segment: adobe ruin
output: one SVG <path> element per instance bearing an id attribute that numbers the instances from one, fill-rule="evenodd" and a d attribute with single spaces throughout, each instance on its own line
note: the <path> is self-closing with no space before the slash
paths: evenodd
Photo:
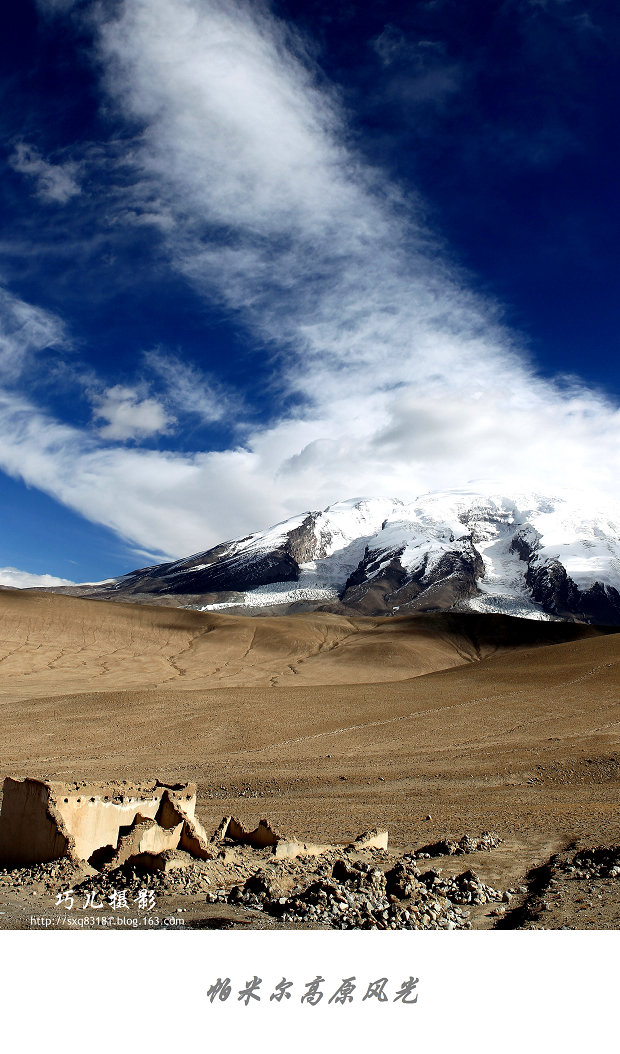
<path id="1" fill-rule="evenodd" d="M 17 868 L 67 858 L 80 867 L 87 865 L 99 871 L 109 871 L 128 863 L 152 870 L 166 870 L 185 865 L 191 857 L 209 860 L 221 855 L 226 843 L 270 852 L 279 860 L 318 856 L 333 849 L 332 845 L 314 844 L 283 833 L 263 818 L 254 830 L 247 830 L 237 818 L 227 815 L 210 838 L 195 815 L 197 786 L 193 783 L 168 785 L 159 781 L 90 783 L 7 777 L 4 781 L 0 826 L 0 868 Z M 388 833 L 375 829 L 361 836 L 349 847 L 387 849 Z"/>
<path id="2" fill-rule="evenodd" d="M 114 868 L 141 854 L 155 854 L 174 849 L 181 849 L 206 860 L 212 857 L 208 836 L 195 816 L 196 786 L 192 784 L 167 785 L 157 780 L 132 783 L 127 781 L 95 784 L 8 777 L 4 779 L 2 806 L 0 814 L 0 867 L 21 867 L 68 857 L 76 863 L 88 863 L 99 870 Z"/>

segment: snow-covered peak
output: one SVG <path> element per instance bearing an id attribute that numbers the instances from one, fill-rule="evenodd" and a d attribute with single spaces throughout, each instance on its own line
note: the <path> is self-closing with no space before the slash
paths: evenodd
<path id="1" fill-rule="evenodd" d="M 314 514 L 306 512 L 280 522 L 267 530 L 254 533 L 246 538 L 228 543 L 228 554 L 233 555 L 254 552 L 267 552 L 278 548 L 286 543 L 291 532 L 301 527 L 306 519 Z"/>
<path id="2" fill-rule="evenodd" d="M 357 498 L 336 503 L 328 507 L 316 516 L 314 529 L 317 545 L 316 555 L 320 558 L 328 557 L 350 545 L 354 541 L 361 538 L 370 539 L 381 530 L 384 522 L 404 507 L 402 502 L 394 499 L 382 499 Z"/>
<path id="3" fill-rule="evenodd" d="M 620 623 L 620 507 L 610 501 L 596 507 L 574 494 L 506 494 L 488 486 L 427 493 L 409 501 L 388 497 L 361 497 L 335 502 L 323 510 L 302 512 L 265 530 L 220 545 L 186 560 L 138 571 L 109 586 L 110 595 L 152 593 L 205 598 L 207 608 L 284 609 L 291 605 L 340 604 L 363 613 L 427 611 L 452 609 L 496 612 L 538 618 L 555 617 Z"/>

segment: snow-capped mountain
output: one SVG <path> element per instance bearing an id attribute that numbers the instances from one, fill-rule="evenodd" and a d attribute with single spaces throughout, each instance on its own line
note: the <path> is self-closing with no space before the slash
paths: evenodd
<path id="1" fill-rule="evenodd" d="M 425 494 L 412 502 L 380 498 L 353 499 L 337 503 L 320 512 L 307 512 L 243 539 L 230 541 L 186 559 L 143 569 L 99 586 L 79 589 L 82 595 L 161 602 L 166 597 L 193 608 L 255 614 L 328 607 L 341 612 L 379 614 L 445 610 L 492 612 L 542 619 L 559 618 L 620 625 L 620 509 L 609 506 L 604 512 L 580 509 L 572 499 L 522 494 L 511 498 L 458 491 Z"/>

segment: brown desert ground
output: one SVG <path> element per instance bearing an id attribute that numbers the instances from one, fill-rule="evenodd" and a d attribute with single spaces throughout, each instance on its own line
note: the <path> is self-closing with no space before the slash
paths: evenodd
<path id="1" fill-rule="evenodd" d="M 136 779 L 156 776 L 165 781 L 197 781 L 199 817 L 208 830 L 232 813 L 250 828 L 262 817 L 306 840 L 345 844 L 371 826 L 389 830 L 391 848 L 402 853 L 444 839 L 492 831 L 503 840 L 497 848 L 467 861 L 484 881 L 502 889 L 521 888 L 510 909 L 516 925 L 539 925 L 527 902 L 541 893 L 541 869 L 553 856 L 593 846 L 620 846 L 620 638 L 617 632 L 574 624 L 459 614 L 353 619 L 327 613 L 253 618 L 95 601 L 0 589 L 0 705 L 2 713 L 0 775 L 48 777 L 54 779 Z M 577 897 L 575 882 L 555 913 L 550 893 L 542 924 L 620 929 L 619 883 L 608 879 Z M 485 910 L 474 914 L 474 929 L 508 924 Z M 460 857 L 448 857 L 440 863 L 450 875 L 464 866 Z M 553 873 L 555 891 L 564 879 Z"/>

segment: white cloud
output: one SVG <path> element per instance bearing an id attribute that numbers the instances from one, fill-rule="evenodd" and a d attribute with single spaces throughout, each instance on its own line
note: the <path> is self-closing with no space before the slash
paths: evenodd
<path id="1" fill-rule="evenodd" d="M 66 585 L 74 585 L 72 581 L 60 578 L 47 574 L 42 575 L 26 572 L 10 567 L 0 568 L 0 585 L 9 586 L 15 588 L 41 587 L 41 588 Z"/>
<path id="2" fill-rule="evenodd" d="M 293 51 L 280 23 L 266 16 L 263 8 L 237 3 L 198 4 L 190 0 L 124 0 L 119 18 L 101 25 L 101 53 L 108 70 L 107 86 L 126 116 L 146 123 L 135 158 L 142 179 L 150 178 L 165 211 L 177 214 L 167 239 L 172 263 L 209 297 L 215 295 L 242 313 L 264 341 L 288 349 L 281 361 L 286 386 L 316 401 L 316 369 L 331 388 L 360 382 L 363 370 L 368 391 L 384 382 L 421 381 L 437 372 L 450 373 L 460 354 L 474 354 L 484 368 L 510 360 L 509 337 L 493 325 L 492 315 L 439 258 L 437 247 L 418 221 L 419 206 L 348 149 L 345 122 L 332 96 L 316 87 L 312 65 Z"/>
<path id="3" fill-rule="evenodd" d="M 122 441 L 148 438 L 169 432 L 175 422 L 169 415 L 159 400 L 151 397 L 143 397 L 137 389 L 120 385 L 115 385 L 91 397 L 94 405 L 93 417 L 95 422 L 104 421 L 98 430 L 100 436 L 105 439 Z"/>
<path id="4" fill-rule="evenodd" d="M 99 46 L 109 91 L 127 117 L 145 124 L 135 149 L 136 185 L 168 220 L 160 225 L 172 265 L 206 295 L 239 312 L 244 322 L 278 359 L 273 398 L 297 409 L 278 415 L 271 427 L 255 427 L 236 450 L 182 454 L 114 446 L 112 441 L 160 435 L 172 425 L 171 408 L 200 413 L 205 421 L 216 420 L 218 386 L 182 362 L 174 397 L 174 358 L 153 352 L 146 365 L 166 383 L 166 392 L 156 398 L 140 387 L 115 386 L 99 397 L 96 410 L 104 424 L 99 436 L 60 424 L 39 413 L 30 400 L 0 393 L 0 464 L 90 518 L 151 549 L 178 556 L 354 494 L 412 497 L 429 489 L 460 487 L 473 478 L 494 478 L 504 490 L 577 491 L 595 505 L 598 495 L 616 494 L 620 467 L 620 414 L 606 398 L 573 380 L 571 384 L 541 379 L 518 351 L 518 339 L 501 327 L 496 307 L 478 298 L 422 224 L 420 203 L 405 196 L 387 177 L 362 162 L 350 145 L 344 119 L 333 94 L 320 89 L 305 50 L 264 8 L 230 0 L 125 0 L 117 5 L 118 19 L 101 22 Z"/>
<path id="5" fill-rule="evenodd" d="M 266 523 L 274 509 L 282 507 L 276 495 L 274 504 L 265 492 L 265 478 L 259 471 L 256 457 L 244 450 L 212 454 L 179 455 L 165 451 L 146 450 L 103 444 L 96 435 L 61 423 L 41 413 L 28 399 L 0 390 L 0 462 L 5 472 L 42 490 L 94 522 L 106 525 L 126 538 L 142 543 L 152 553 L 157 549 L 164 555 L 179 555 L 226 536 L 244 533 L 250 521 Z"/>
<path id="6" fill-rule="evenodd" d="M 561 450 L 554 446 L 556 406 L 541 401 L 525 409 L 509 396 L 476 419 L 465 413 L 455 394 L 437 418 L 437 402 L 402 394 L 398 417 L 389 392 L 359 402 L 354 392 L 322 418 L 283 420 L 271 430 L 255 431 L 245 449 L 184 455 L 101 444 L 97 437 L 47 418 L 26 400 L 0 392 L 0 456 L 3 469 L 48 493 L 96 523 L 104 524 L 128 539 L 169 556 L 183 555 L 265 526 L 310 507 L 320 508 L 344 495 L 362 494 L 412 497 L 427 490 L 462 485 L 473 477 L 500 477 L 499 489 L 575 490 L 575 480 L 594 509 L 620 463 L 617 416 L 601 414 L 599 402 L 585 403 L 579 394 L 567 398 L 566 417 L 574 423 L 565 429 Z M 595 441 L 607 456 L 596 460 L 591 449 Z"/>
<path id="7" fill-rule="evenodd" d="M 55 204 L 64 204 L 82 191 L 77 181 L 78 166 L 75 162 L 52 163 L 44 159 L 36 148 L 23 142 L 16 144 L 13 154 L 9 158 L 9 162 L 15 171 L 28 177 L 34 181 L 36 194 L 42 201 Z"/>
<path id="8" fill-rule="evenodd" d="M 143 357 L 147 368 L 165 385 L 166 401 L 180 413 L 196 415 L 203 423 L 210 424 L 238 414 L 240 410 L 240 399 L 228 390 L 213 377 L 208 376 L 194 365 L 183 361 L 180 357 L 157 349 L 145 353 Z"/>
<path id="9" fill-rule="evenodd" d="M 127 117 L 145 122 L 138 158 L 141 176 L 151 178 L 159 196 L 178 217 L 168 236 L 172 262 L 200 289 L 239 310 L 261 338 L 286 349 L 279 362 L 282 387 L 307 399 L 305 419 L 326 430 L 329 443 L 348 433 L 352 417 L 367 423 L 367 465 L 386 441 L 373 439 L 403 425 L 404 405 L 410 406 L 411 441 L 393 452 L 405 457 L 408 474 L 420 480 L 429 476 L 428 432 L 421 458 L 420 417 L 411 408 L 417 404 L 432 417 L 436 456 L 429 461 L 445 466 L 447 450 L 453 449 L 456 460 L 491 461 L 506 472 L 513 459 L 509 444 L 515 430 L 527 445 L 541 425 L 554 453 L 545 475 L 560 471 L 565 443 L 581 417 L 580 435 L 596 468 L 600 428 L 616 433 L 617 419 L 605 400 L 585 391 L 568 396 L 558 385 L 541 381 L 518 352 L 516 338 L 501 327 L 495 306 L 479 299 L 420 222 L 420 204 L 404 197 L 388 178 L 366 166 L 349 146 L 344 118 L 333 95 L 318 87 L 312 65 L 300 44 L 262 6 L 189 0 L 124 0 L 118 18 L 101 25 L 100 52 L 108 71 L 107 88 Z M 226 235 L 213 240 L 214 224 Z M 507 419 L 514 423 L 506 439 Z"/>
<path id="10" fill-rule="evenodd" d="M 146 151 L 143 159 L 154 174 L 181 183 L 189 197 L 179 205 L 188 210 L 207 211 L 213 220 L 236 228 L 245 222 L 258 231 L 290 231 L 291 225 L 323 223 L 327 204 L 332 217 L 336 218 L 341 194 L 349 197 L 349 188 L 335 185 L 332 175 L 346 158 L 336 136 L 329 133 L 341 124 L 336 108 L 314 85 L 312 76 L 303 63 L 292 60 L 286 48 L 291 42 L 283 25 L 270 19 L 260 3 L 253 7 L 231 0 L 203 4 L 179 0 L 131 0 L 120 7 L 120 19 L 102 21 L 100 29 L 101 51 L 108 70 L 108 89 L 131 116 L 147 122 Z M 168 154 L 172 142 L 179 153 Z"/>
<path id="11" fill-rule="evenodd" d="M 32 360 L 33 355 L 46 349 L 63 346 L 67 341 L 64 327 L 61 321 L 50 313 L 25 302 L 0 286 L 0 382 L 9 383 L 17 380 Z"/>

